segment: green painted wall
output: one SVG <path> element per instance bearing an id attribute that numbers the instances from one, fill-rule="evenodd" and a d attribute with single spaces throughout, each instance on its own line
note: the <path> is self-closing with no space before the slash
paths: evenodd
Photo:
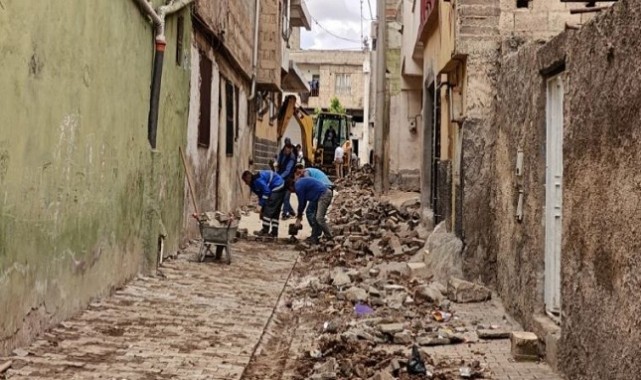
<path id="1" fill-rule="evenodd" d="M 152 152 L 147 141 L 147 118 L 153 54 L 153 28 L 131 0 L 0 0 L 0 243 L 0 354 L 28 341 L 34 334 L 79 310 L 94 297 L 103 295 L 139 272 L 155 267 L 159 233 L 166 233 L 165 250 L 176 250 L 182 221 L 184 181 L 178 150 L 185 143 L 189 95 L 189 50 L 191 25 L 188 9 L 182 13 L 185 17 L 185 63 L 179 67 L 176 63 L 176 16 L 170 17 L 167 27 L 167 48 L 163 81 L 157 152 Z"/>

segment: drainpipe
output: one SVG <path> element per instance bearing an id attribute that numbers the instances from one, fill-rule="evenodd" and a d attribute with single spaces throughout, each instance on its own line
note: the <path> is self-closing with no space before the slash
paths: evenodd
<path id="1" fill-rule="evenodd" d="M 153 70 L 151 87 L 150 106 L 148 118 L 148 139 L 152 149 L 156 149 L 156 142 L 159 107 L 159 102 L 161 89 L 163 62 L 164 64 L 164 53 L 166 45 L 165 30 L 165 23 L 166 17 L 181 10 L 195 0 L 172 0 L 166 5 L 159 7 L 157 12 L 147 0 L 134 0 L 140 7 L 151 19 L 154 25 L 156 34 L 155 41 L 155 54 Z"/>
<path id="2" fill-rule="evenodd" d="M 248 100 L 253 100 L 256 96 L 257 69 L 258 59 L 258 48 L 259 28 L 260 6 L 260 0 L 255 0 L 255 12 L 254 35 L 253 57 L 252 66 L 253 71 L 252 76 L 251 93 Z"/>

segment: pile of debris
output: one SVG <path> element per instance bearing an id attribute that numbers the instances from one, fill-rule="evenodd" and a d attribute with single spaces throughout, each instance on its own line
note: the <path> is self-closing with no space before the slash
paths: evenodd
<path id="1" fill-rule="evenodd" d="M 430 237 L 437 233 L 429 230 L 421 223 L 420 202 L 416 198 L 397 206 L 377 199 L 371 190 L 371 173 L 360 172 L 350 178 L 352 185 L 342 186 L 333 203 L 330 218 L 335 234 L 335 240 L 319 246 L 300 246 L 304 250 L 303 263 L 306 274 L 290 296 L 303 302 L 292 302 L 292 308 L 314 308 L 319 319 L 317 334 L 312 345 L 299 359 L 299 374 L 305 378 L 318 379 L 392 379 L 431 378 L 436 379 L 487 378 L 489 374 L 478 362 L 435 361 L 423 350 L 429 346 L 460 344 L 489 338 L 504 337 L 505 333 L 496 326 L 468 326 L 458 318 L 449 301 L 462 303 L 487 301 L 491 298 L 491 291 L 485 287 L 453 277 L 447 278 L 446 285 L 435 280 L 426 262 Z"/>

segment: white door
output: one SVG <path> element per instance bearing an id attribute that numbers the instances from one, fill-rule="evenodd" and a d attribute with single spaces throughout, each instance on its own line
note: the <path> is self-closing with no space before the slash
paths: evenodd
<path id="1" fill-rule="evenodd" d="M 547 313 L 554 317 L 560 316 L 561 306 L 561 266 L 562 210 L 563 158 L 563 114 L 564 90 L 562 75 L 558 75 L 547 80 L 546 129 L 546 192 L 545 215 L 545 281 L 544 300 Z"/>

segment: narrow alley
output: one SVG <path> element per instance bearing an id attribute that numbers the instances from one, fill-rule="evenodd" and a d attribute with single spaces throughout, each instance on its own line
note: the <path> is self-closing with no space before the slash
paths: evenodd
<path id="1" fill-rule="evenodd" d="M 0 0 L 0 380 L 468 380 L 641 380 L 641 233 L 641 0 Z"/>
<path id="2" fill-rule="evenodd" d="M 206 259 L 203 263 L 197 262 L 198 242 L 194 241 L 187 250 L 163 264 L 154 276 L 141 276 L 103 300 L 92 302 L 84 312 L 46 332 L 28 347 L 15 350 L 13 356 L 0 359 L 11 361 L 11 368 L 5 373 L 5 379 L 227 379 L 392 379 L 392 372 L 401 379 L 420 378 L 451 379 L 479 377 L 498 380 L 561 379 L 535 357 L 533 362 L 516 362 L 511 355 L 509 333 L 521 330 L 520 326 L 509 318 L 495 294 L 489 300 L 470 303 L 451 302 L 436 288 L 423 292 L 433 276 L 422 261 L 411 259 L 424 256 L 423 248 L 409 249 L 388 241 L 411 236 L 420 242 L 418 223 L 412 225 L 416 194 L 398 192 L 396 206 L 372 195 L 371 189 L 351 185 L 337 195 L 331 221 L 346 233 L 349 227 L 363 232 L 337 236 L 337 246 L 308 247 L 303 242 L 291 246 L 282 234 L 278 243 L 243 239 L 234 244 L 232 265 Z M 412 377 L 405 371 L 413 344 L 420 344 L 429 377 Z M 248 212 L 241 227 L 256 227 L 257 214 Z M 363 224 L 341 223 L 346 213 L 363 217 Z M 358 237 L 366 235 L 379 244 L 380 252 Z M 352 181 L 368 184 L 368 174 L 355 174 Z M 385 233 L 372 230 L 374 220 L 384 226 Z M 370 311 L 362 312 L 354 309 L 367 304 L 372 305 Z M 472 370 L 469 376 L 460 375 L 467 369 Z"/>

